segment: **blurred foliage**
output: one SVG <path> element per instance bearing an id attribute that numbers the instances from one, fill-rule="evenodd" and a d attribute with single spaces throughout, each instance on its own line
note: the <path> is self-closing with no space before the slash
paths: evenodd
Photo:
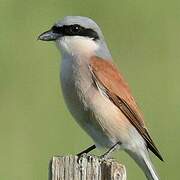
<path id="1" fill-rule="evenodd" d="M 49 28 L 55 21 L 67 15 L 81 15 L 93 18 L 101 26 L 116 63 L 125 75 L 140 106 L 145 115 L 146 121 L 154 140 L 162 153 L 166 163 L 162 163 L 152 155 L 153 161 L 162 179 L 179 179 L 180 155 L 179 156 L 180 147 L 178 139 L 180 135 L 179 127 L 180 123 L 179 119 L 180 115 L 180 98 L 179 94 L 180 90 L 179 79 L 180 75 L 179 71 L 180 63 L 180 1 L 176 0 L 169 1 L 157 0 L 146 1 L 140 0 L 105 1 L 69 0 L 40 0 L 36 1 L 26 0 L 0 0 L 0 85 L 0 141 L 1 145 L 0 152 L 0 179 L 5 180 L 34 180 L 47 179 L 48 175 L 48 161 L 54 155 L 61 155 L 65 154 L 76 153 L 93 143 L 91 139 L 84 133 L 74 121 L 65 106 L 60 89 L 59 80 L 59 53 L 52 43 L 45 43 L 36 40 L 38 35 Z M 128 180 L 136 179 L 140 180 L 145 178 L 141 171 L 129 157 L 124 152 L 119 152 L 114 155 L 121 162 L 126 165 L 128 173 Z M 95 150 L 94 153 L 99 154 L 103 152 Z"/>

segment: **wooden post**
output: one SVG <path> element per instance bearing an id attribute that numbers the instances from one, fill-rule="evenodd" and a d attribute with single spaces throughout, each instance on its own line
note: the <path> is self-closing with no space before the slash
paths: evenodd
<path id="1" fill-rule="evenodd" d="M 71 155 L 69 156 L 65 156 L 53 157 L 50 163 L 49 170 L 49 180 L 126 180 L 126 171 L 125 166 L 120 164 L 114 160 L 113 159 L 103 160 L 95 156 L 84 154 L 80 157 Z"/>

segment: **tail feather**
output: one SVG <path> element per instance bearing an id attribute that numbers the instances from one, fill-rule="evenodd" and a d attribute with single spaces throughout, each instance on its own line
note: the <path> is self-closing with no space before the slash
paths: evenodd
<path id="1" fill-rule="evenodd" d="M 138 153 L 127 150 L 127 152 L 135 161 L 143 171 L 146 176 L 148 180 L 160 180 L 160 179 L 157 174 L 149 157 L 148 151 L 146 150 L 139 151 Z"/>

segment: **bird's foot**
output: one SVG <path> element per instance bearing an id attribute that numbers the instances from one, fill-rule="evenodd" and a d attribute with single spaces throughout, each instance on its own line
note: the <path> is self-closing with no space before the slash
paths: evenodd
<path id="1" fill-rule="evenodd" d="M 101 160 L 104 161 L 110 158 L 110 157 L 112 153 L 113 152 L 119 147 L 120 143 L 118 142 L 114 145 L 107 151 L 102 155 L 100 157 Z"/>

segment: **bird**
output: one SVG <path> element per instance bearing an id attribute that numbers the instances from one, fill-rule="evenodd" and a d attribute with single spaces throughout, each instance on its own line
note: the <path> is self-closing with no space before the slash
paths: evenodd
<path id="1" fill-rule="evenodd" d="M 102 157 L 107 158 L 116 149 L 123 150 L 129 154 L 143 171 L 148 180 L 158 180 L 160 179 L 150 159 L 149 151 L 151 151 L 162 161 L 164 161 L 159 151 L 155 145 L 151 137 L 145 124 L 143 115 L 134 98 L 127 82 L 117 67 L 113 62 L 112 56 L 106 43 L 105 39 L 101 30 L 94 20 L 88 17 L 78 16 L 66 16 L 55 23 L 49 30 L 44 32 L 38 36 L 38 39 L 44 41 L 54 41 L 61 54 L 60 82 L 65 102 L 70 112 L 81 128 L 85 130 L 90 137 L 91 137 L 95 144 L 78 154 L 87 153 L 96 148 L 104 148 L 108 150 Z"/>

